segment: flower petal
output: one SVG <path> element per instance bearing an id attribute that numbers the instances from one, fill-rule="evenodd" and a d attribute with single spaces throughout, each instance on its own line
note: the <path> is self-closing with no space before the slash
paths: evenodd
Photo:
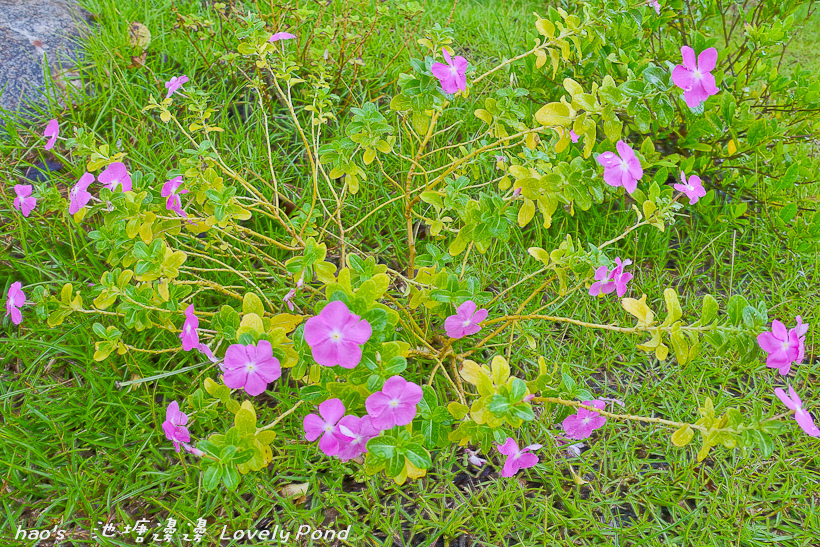
<path id="1" fill-rule="evenodd" d="M 809 435 L 813 437 L 820 437 L 820 430 L 815 424 L 811 414 L 801 409 L 795 413 L 795 418 L 799 426 Z"/>
<path id="2" fill-rule="evenodd" d="M 799 407 L 786 395 L 785 391 L 781 388 L 775 388 L 775 394 L 781 401 L 785 406 L 791 410 L 795 410 Z"/>
<path id="3" fill-rule="evenodd" d="M 687 46 L 682 46 L 681 50 L 681 54 L 683 59 L 684 66 L 690 70 L 693 71 L 698 70 L 695 52 L 691 47 Z"/>
<path id="4" fill-rule="evenodd" d="M 784 342 L 788 340 L 788 332 L 784 324 L 777 320 L 772 321 L 772 332 L 779 341 Z"/>
<path id="5" fill-rule="evenodd" d="M 703 73 L 700 80 L 701 87 L 706 94 L 710 96 L 718 93 L 719 89 L 716 85 L 715 77 L 710 73 Z"/>
<path id="6" fill-rule="evenodd" d="M 703 51 L 698 55 L 697 64 L 697 68 L 702 74 L 711 72 L 715 68 L 718 55 L 716 48 L 712 47 Z"/>
<path id="7" fill-rule="evenodd" d="M 322 402 L 319 406 L 319 412 L 323 419 L 328 423 L 336 424 L 341 419 L 345 412 L 345 407 L 341 400 L 337 398 L 333 398 Z"/>
<path id="8" fill-rule="evenodd" d="M 312 442 L 319 438 L 325 431 L 325 422 L 317 414 L 308 414 L 303 421 L 303 427 L 305 434 L 305 439 Z"/>
<path id="9" fill-rule="evenodd" d="M 331 433 L 326 432 L 321 438 L 319 442 L 319 446 L 320 450 L 328 456 L 332 456 L 337 454 L 339 450 L 339 443 L 337 438 Z"/>
<path id="10" fill-rule="evenodd" d="M 387 410 L 390 398 L 382 392 L 377 392 L 370 395 L 365 401 L 365 405 L 368 415 L 372 418 L 380 415 L 386 410 Z"/>
<path id="11" fill-rule="evenodd" d="M 596 157 L 596 161 L 604 167 L 606 168 L 610 168 L 618 166 L 620 164 L 621 160 L 619 156 L 613 152 L 608 151 L 600 154 Z"/>
<path id="12" fill-rule="evenodd" d="M 672 72 L 672 82 L 679 88 L 685 90 L 691 89 L 697 79 L 692 71 L 681 65 L 677 65 Z"/>
<path id="13" fill-rule="evenodd" d="M 252 371 L 247 374 L 247 378 L 245 382 L 244 388 L 247 393 L 252 396 L 256 396 L 261 394 L 267 389 L 268 383 L 262 376 L 254 371 Z"/>
<path id="14" fill-rule="evenodd" d="M 509 456 L 513 456 L 519 453 L 519 449 L 517 444 L 512 437 L 508 437 L 503 445 L 497 445 L 497 450 L 502 454 Z"/>

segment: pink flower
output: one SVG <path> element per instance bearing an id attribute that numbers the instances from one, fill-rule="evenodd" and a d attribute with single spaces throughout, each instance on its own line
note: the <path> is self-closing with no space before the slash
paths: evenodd
<path id="1" fill-rule="evenodd" d="M 452 59 L 446 48 L 442 48 L 446 64 L 437 62 L 432 65 L 431 70 L 434 76 L 439 79 L 444 92 L 450 94 L 455 93 L 460 90 L 466 92 L 466 70 L 468 66 L 468 62 L 463 56 L 458 56 Z"/>
<path id="2" fill-rule="evenodd" d="M 183 182 L 183 176 L 178 176 L 165 182 L 161 191 L 161 196 L 167 198 L 166 205 L 166 209 L 175 212 L 182 217 L 187 217 L 187 213 L 182 208 L 180 195 L 183 194 L 188 193 L 189 189 L 178 190 Z"/>
<path id="3" fill-rule="evenodd" d="M 795 360 L 795 364 L 800 365 L 804 359 L 805 351 L 805 336 L 809 328 L 809 324 L 802 324 L 802 316 L 796 316 L 796 327 L 790 330 L 790 336 L 793 331 L 798 336 L 798 354 Z"/>
<path id="4" fill-rule="evenodd" d="M 59 135 L 59 123 L 57 119 L 53 119 L 48 122 L 46 129 L 44 131 L 44 136 L 49 138 L 45 146 L 45 150 L 50 150 L 54 145 Z"/>
<path id="5" fill-rule="evenodd" d="M 209 346 L 208 346 L 203 343 L 199 343 L 196 349 L 208 358 L 210 362 L 215 363 L 219 362 L 220 360 L 219 358 L 215 357 L 212 351 Z"/>
<path id="6" fill-rule="evenodd" d="M 166 410 L 166 418 L 162 425 L 167 438 L 173 442 L 176 453 L 180 452 L 180 443 L 186 443 L 190 442 L 190 436 L 186 425 L 188 420 L 188 416 L 179 410 L 179 406 L 177 402 L 173 401 L 168 406 Z"/>
<path id="7" fill-rule="evenodd" d="M 802 324 L 802 320 L 798 321 L 798 326 L 788 332 L 785 325 L 776 319 L 772 323 L 772 331 L 759 334 L 757 340 L 761 348 L 768 353 L 767 362 L 767 367 L 779 369 L 780 374 L 785 376 L 789 373 L 792 363 L 800 358 L 802 362 L 800 332 L 805 333 L 808 327 Z"/>
<path id="8" fill-rule="evenodd" d="M 609 151 L 598 155 L 595 160 L 604 167 L 604 181 L 609 185 L 615 187 L 623 186 L 630 194 L 634 192 L 637 187 L 637 181 L 642 178 L 643 172 L 640 161 L 636 156 L 634 150 L 627 144 L 623 141 L 619 140 L 616 145 L 618 154 Z"/>
<path id="9" fill-rule="evenodd" d="M 633 263 L 628 259 L 622 262 L 620 258 L 615 257 L 616 266 L 610 273 L 605 265 L 600 267 L 595 271 L 595 281 L 589 289 L 590 296 L 597 296 L 603 294 L 608 294 L 614 291 L 620 297 L 624 295 L 626 291 L 626 284 L 633 278 L 633 274 L 626 272 L 622 272 L 624 267 Z"/>
<path id="10" fill-rule="evenodd" d="M 415 416 L 417 411 L 416 405 L 421 399 L 423 395 L 422 389 L 417 384 L 410 382 L 399 376 L 394 376 L 385 381 L 381 391 L 371 394 L 365 402 L 366 409 L 372 421 L 372 425 L 380 430 L 391 429 L 395 426 L 403 426 L 411 423 Z"/>
<path id="11" fill-rule="evenodd" d="M 456 311 L 456 315 L 448 316 L 445 321 L 445 329 L 447 334 L 450 338 L 459 339 L 479 332 L 482 327 L 478 324 L 488 317 L 488 310 L 482 308 L 477 310 L 477 304 L 470 299 L 459 306 Z"/>
<path id="12" fill-rule="evenodd" d="M 373 426 L 369 416 L 365 416 L 361 418 L 351 415 L 342 417 L 338 422 L 335 436 L 339 445 L 339 449 L 337 455 L 342 461 L 346 461 L 366 453 L 366 444 L 370 439 L 379 435 L 380 431 Z"/>
<path id="13" fill-rule="evenodd" d="M 223 379 L 226 386 L 233 389 L 244 389 L 250 396 L 255 396 L 264 392 L 269 384 L 281 376 L 280 360 L 273 356 L 271 343 L 266 340 L 261 340 L 255 345 L 249 345 L 233 344 L 228 348 L 224 359 L 225 369 Z"/>
<path id="14" fill-rule="evenodd" d="M 338 431 L 337 423 L 344 416 L 345 408 L 340 399 L 334 398 L 325 401 L 319 405 L 319 417 L 315 414 L 308 414 L 303 421 L 303 427 L 305 434 L 305 439 L 312 442 L 321 436 L 319 443 L 320 450 L 328 456 L 336 455 L 339 451 L 339 441 L 335 435 Z"/>
<path id="15" fill-rule="evenodd" d="M 820 437 L 820 429 L 815 425 L 811 414 L 806 411 L 802 408 L 802 401 L 796 393 L 791 385 L 789 385 L 790 398 L 786 394 L 782 388 L 775 388 L 775 393 L 788 409 L 795 411 L 795 418 L 799 426 L 809 435 L 815 437 Z"/>
<path id="16" fill-rule="evenodd" d="M 479 451 L 477 450 L 474 451 L 470 449 L 465 449 L 465 451 L 468 456 L 468 461 L 473 465 L 477 467 L 481 467 L 486 464 L 487 460 L 482 458 L 478 457 Z"/>
<path id="17" fill-rule="evenodd" d="M 319 364 L 325 366 L 333 366 L 338 365 L 347 369 L 351 369 L 358 365 L 362 357 L 362 351 L 361 346 L 368 341 L 372 333 L 372 328 L 366 320 L 361 320 L 360 316 L 351 313 L 345 303 L 340 301 L 334 301 L 325 306 L 320 314 L 311 318 L 306 322 L 304 333 L 305 340 L 311 348 L 313 358 Z"/>
<path id="18" fill-rule="evenodd" d="M 290 290 L 283 299 L 283 302 L 286 303 L 290 311 L 294 311 L 294 305 L 291 300 L 295 295 L 296 293 L 296 289 L 290 289 Z"/>
<path id="19" fill-rule="evenodd" d="M 592 431 L 601 427 L 605 424 L 606 418 L 595 412 L 583 408 L 579 408 L 576 414 L 568 416 L 562 424 L 568 438 L 579 440 L 586 439 L 591 435 Z M 593 401 L 583 401 L 583 405 L 592 406 L 598 409 L 603 410 L 605 406 L 604 402 L 597 399 Z"/>
<path id="20" fill-rule="evenodd" d="M 31 196 L 32 192 L 32 185 L 15 185 L 14 188 L 16 195 L 13 204 L 14 209 L 21 211 L 24 217 L 28 217 L 31 211 L 36 207 L 37 199 Z"/>
<path id="21" fill-rule="evenodd" d="M 272 35 L 268 40 L 270 43 L 274 43 L 278 41 L 285 40 L 295 39 L 297 37 L 291 33 L 285 32 L 279 32 Z"/>
<path id="22" fill-rule="evenodd" d="M 649 5 L 655 9 L 657 15 L 659 15 L 660 14 L 661 6 L 658 1 L 659 0 L 650 0 Z"/>
<path id="23" fill-rule="evenodd" d="M 124 163 L 120 162 L 113 162 L 98 176 L 97 180 L 112 191 L 115 191 L 118 185 L 122 185 L 122 192 L 131 191 L 132 187 L 131 177 Z"/>
<path id="24" fill-rule="evenodd" d="M 525 469 L 535 466 L 539 460 L 536 454 L 528 453 L 543 447 L 539 444 L 530 445 L 520 450 L 517 444 L 513 438 L 509 437 L 503 445 L 497 445 L 496 447 L 499 452 L 507 456 L 501 475 L 503 477 L 512 477 L 521 469 Z"/>
<path id="25" fill-rule="evenodd" d="M 575 130 L 570 130 L 570 136 L 571 140 L 573 143 L 577 143 L 579 139 L 579 136 L 573 131 Z"/>
<path id="26" fill-rule="evenodd" d="M 183 447 L 193 455 L 197 457 L 202 457 L 205 453 L 201 450 L 188 444 L 183 443 Z"/>
<path id="27" fill-rule="evenodd" d="M 7 294 L 6 309 L 5 317 L 11 316 L 11 320 L 15 325 L 19 325 L 22 320 L 22 314 L 19 307 L 26 304 L 26 297 L 22 290 L 22 285 L 19 281 L 11 284 Z"/>
<path id="28" fill-rule="evenodd" d="M 186 83 L 190 80 L 187 76 L 184 75 L 180 77 L 173 76 L 169 81 L 164 84 L 168 91 L 166 98 L 170 97 Z"/>
<path id="29" fill-rule="evenodd" d="M 672 72 L 672 79 L 675 85 L 684 90 L 684 100 L 689 108 L 695 108 L 708 99 L 709 96 L 717 94 L 719 90 L 716 86 L 715 77 L 710 73 L 715 68 L 718 55 L 716 48 L 709 48 L 701 52 L 696 61 L 695 52 L 690 46 L 682 46 L 681 51 L 684 65 L 676 65 Z"/>
<path id="30" fill-rule="evenodd" d="M 182 341 L 183 348 L 185 351 L 189 351 L 195 348 L 199 345 L 199 338 L 197 330 L 199 325 L 199 321 L 195 313 L 194 307 L 191 303 L 185 310 L 186 319 L 183 325 L 182 331 L 179 336 Z"/>
<path id="31" fill-rule="evenodd" d="M 706 195 L 706 192 L 699 177 L 695 175 L 689 176 L 688 183 L 684 171 L 681 171 L 681 178 L 682 184 L 675 184 L 674 188 L 679 191 L 684 193 L 689 198 L 690 204 L 695 204 L 702 197 Z"/>
<path id="32" fill-rule="evenodd" d="M 73 215 L 86 206 L 86 204 L 90 201 L 92 196 L 86 189 L 95 181 L 95 176 L 87 172 L 82 175 L 76 185 L 70 190 L 69 195 L 70 204 L 69 209 L 69 214 Z"/>

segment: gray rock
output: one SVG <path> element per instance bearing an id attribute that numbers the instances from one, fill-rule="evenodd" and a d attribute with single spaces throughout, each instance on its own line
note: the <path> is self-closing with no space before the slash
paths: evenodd
<path id="1" fill-rule="evenodd" d="M 78 41 L 81 29 L 87 25 L 91 15 L 70 0 L 0 0 L 0 110 L 23 113 L 36 104 L 45 104 L 49 96 L 63 104 L 66 99 L 65 88 L 72 85 L 73 68 L 80 56 Z M 52 83 L 46 84 L 46 73 Z M 44 66 L 46 58 L 49 66 Z"/>

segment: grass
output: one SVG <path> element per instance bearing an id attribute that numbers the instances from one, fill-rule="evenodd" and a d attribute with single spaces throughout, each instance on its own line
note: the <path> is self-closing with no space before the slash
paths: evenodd
<path id="1" fill-rule="evenodd" d="M 467 464 L 463 449 L 452 447 L 437 452 L 427 477 L 398 487 L 380 475 L 368 478 L 357 465 L 323 457 L 314 445 L 301 441 L 301 419 L 283 420 L 269 469 L 244 477 L 237 492 L 204 492 L 194 458 L 175 454 L 160 429 L 166 401 L 183 398 L 216 370 L 210 367 L 118 389 L 116 383 L 155 375 L 198 363 L 192 354 L 127 354 L 94 363 L 92 316 L 74 317 L 55 330 L 28 316 L 19 332 L 6 321 L 2 344 L 0 448 L 0 537 L 9 545 L 18 527 L 67 530 L 73 544 L 130 545 L 132 536 L 92 540 L 105 522 L 121 526 L 145 518 L 158 528 L 169 518 L 178 519 L 180 532 L 189 532 L 199 517 L 209 520 L 207 544 L 218 545 L 219 531 L 304 524 L 339 529 L 352 525 L 350 545 L 739 545 L 816 546 L 820 520 L 817 441 L 795 431 L 777 439 L 773 457 L 718 448 L 700 465 L 692 448 L 672 448 L 666 429 L 611 421 L 586 442 L 580 457 L 572 457 L 549 439 L 558 430 L 546 417 L 525 430 L 522 441 L 543 443 L 539 465 L 513 480 L 500 480 L 497 453 L 483 469 Z M 266 171 L 264 127 L 244 95 L 235 93 L 235 74 L 227 67 L 205 67 L 199 51 L 174 25 L 170 2 L 114 4 L 103 0 L 86 0 L 85 5 L 98 16 L 100 30 L 88 39 L 86 79 L 96 92 L 79 106 L 61 113 L 55 104 L 44 114 L 89 127 L 110 142 L 122 141 L 131 165 L 162 179 L 178 154 L 177 134 L 140 111 L 169 74 L 192 74 L 229 108 L 216 116 L 224 129 L 220 144 L 249 173 Z M 796 255 L 762 226 L 729 224 L 719 206 L 699 208 L 699 219 L 684 218 L 664 232 L 646 228 L 619 243 L 617 254 L 636 263 L 630 296 L 646 293 L 653 309 L 662 309 L 664 287 L 677 286 L 686 316 L 697 317 L 701 295 L 711 293 L 724 306 L 733 293 L 768 302 L 771 316 L 786 319 L 802 314 L 812 325 L 797 390 L 816 402 L 820 361 L 816 358 L 818 253 Z M 538 355 L 550 363 L 571 363 L 572 374 L 598 396 L 623 399 L 630 413 L 694 421 L 696 407 L 709 395 L 719 410 L 731 405 L 746 410 L 772 399 L 773 388 L 784 383 L 760 361 L 740 365 L 733 354 L 717 358 L 709 348 L 693 363 L 660 362 L 634 347 L 636 339 L 572 326 L 529 324 L 521 327 L 538 345 L 501 343 L 480 355 L 482 363 L 496 352 L 509 352 L 515 375 L 533 378 Z M 0 277 L 5 290 L 14 279 L 30 286 L 96 281 L 109 268 L 81 227 L 51 214 L 26 223 L 14 222 L 6 184 Z M 486 287 L 503 290 L 534 268 L 526 247 L 556 248 L 567 232 L 585 242 L 601 242 L 622 233 L 634 219 L 616 204 L 557 218 L 554 228 L 515 230 L 509 243 L 495 242 L 484 256 L 474 252 L 466 267 Z M 544 9 L 540 2 L 461 1 L 451 20 L 461 42 L 472 44 L 471 56 L 489 64 L 531 45 L 531 12 Z M 398 210 L 387 209 L 363 222 L 356 235 L 359 248 L 398 268 L 404 232 Z M 543 294 L 543 302 L 556 301 L 546 312 L 604 323 L 630 322 L 615 299 L 562 299 L 551 285 Z M 3 144 L 5 180 L 15 180 L 26 167 L 42 159 L 36 130 L 15 122 Z M 271 127 L 281 181 L 298 190 L 303 161 L 294 151 L 292 128 L 284 121 Z M 272 300 L 286 293 L 288 281 L 256 260 L 249 249 L 235 261 Z M 127 26 L 133 20 L 147 25 L 153 37 L 145 70 L 123 69 L 129 51 Z M 270 420 L 296 403 L 294 391 L 279 383 L 257 399 Z M 128 332 L 129 345 L 158 350 L 179 344 L 174 333 Z M 350 218 L 393 196 L 386 184 L 365 184 Z M 64 192 L 85 169 L 77 158 L 56 157 L 65 167 L 50 178 Z M 393 52 L 408 44 L 399 31 L 374 37 L 370 62 L 378 63 L 376 52 Z M 536 279 L 509 293 L 491 313 L 510 313 L 542 280 Z M 420 28 L 449 18 L 451 2 L 432 2 Z M 809 51 L 818 37 L 810 30 L 799 38 L 800 51 Z M 243 285 L 235 276 L 215 272 L 213 279 L 225 285 Z M 369 89 L 354 89 L 355 101 L 374 98 Z M 199 13 L 194 3 L 179 3 L 182 13 Z M 276 228 L 257 219 L 258 230 Z M 388 69 L 382 85 L 393 79 Z"/>

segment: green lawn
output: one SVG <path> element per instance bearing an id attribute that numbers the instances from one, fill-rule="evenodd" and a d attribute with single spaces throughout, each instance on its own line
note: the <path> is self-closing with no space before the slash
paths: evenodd
<path id="1" fill-rule="evenodd" d="M 181 533 L 190 533 L 199 517 L 209 521 L 205 545 L 217 545 L 221 530 L 285 527 L 294 535 L 300 525 L 352 531 L 340 545 L 498 546 L 611 545 L 817 546 L 820 530 L 820 460 L 817 441 L 797 430 L 776 439 L 772 457 L 717 447 L 703 463 L 695 461 L 696 447 L 674 448 L 665 428 L 612 420 L 585 442 L 580 456 L 574 456 L 552 439 L 560 430 L 547 419 L 531 422 L 520 441 L 543 444 L 539 465 L 511 479 L 501 479 L 499 454 L 483 454 L 491 463 L 482 469 L 468 463 L 464 449 L 454 446 L 434 453 L 434 467 L 425 477 L 399 486 L 379 475 L 368 477 L 359 465 L 325 457 L 303 438 L 300 412 L 282 421 L 269 468 L 243 477 L 238 491 L 204 492 L 195 457 L 176 454 L 160 428 L 168 400 L 182 400 L 218 371 L 210 365 L 148 382 L 143 379 L 203 362 L 195 352 L 158 352 L 179 345 L 177 334 L 156 330 L 127 332 L 128 344 L 158 353 L 128 353 L 95 363 L 92 325 L 99 317 L 76 315 L 53 330 L 29 313 L 18 331 L 7 320 L 0 328 L 0 545 L 35 545 L 36 540 L 13 542 L 17 528 L 66 530 L 74 545 L 132 545 L 134 536 L 92 540 L 106 522 L 121 527 L 146 518 L 156 530 L 174 517 Z M 239 75 L 227 64 L 206 66 L 202 53 L 217 44 L 221 23 L 211 7 L 215 36 L 189 41 L 173 13 L 172 2 L 85 0 L 84 5 L 97 16 L 98 30 L 88 37 L 83 76 L 94 93 L 73 109 L 53 109 L 43 118 L 58 117 L 65 128 L 82 124 L 111 144 L 120 141 L 131 165 L 162 180 L 180 157 L 178 135 L 142 109 L 171 75 L 185 74 L 219 98 L 220 147 L 247 174 L 267 171 L 265 128 L 247 94 L 235 91 Z M 820 263 L 817 251 L 797 254 L 754 217 L 744 227 L 715 205 L 680 218 L 663 232 L 647 226 L 614 245 L 612 252 L 635 262 L 629 296 L 645 294 L 654 309 L 663 309 L 663 289 L 676 286 L 686 313 L 696 316 L 703 294 L 716 297 L 722 309 L 733 294 L 768 303 L 770 319 L 801 316 L 812 325 L 798 390 L 817 407 L 820 363 L 817 359 Z M 526 323 L 508 340 L 487 347 L 475 360 L 486 363 L 495 352 L 507 354 L 515 371 L 531 377 L 541 355 L 549 365 L 571 363 L 572 374 L 598 396 L 622 400 L 631 414 L 695 422 L 697 408 L 708 395 L 717 408 L 759 406 L 783 382 L 760 360 L 746 365 L 708 351 L 684 366 L 635 349 L 636 338 L 560 324 Z M 19 121 L 0 140 L 5 197 L 0 203 L 0 288 L 20 279 L 25 286 L 95 283 L 109 267 L 88 238 L 88 222 L 78 225 L 54 214 L 23 223 L 11 208 L 12 184 L 28 167 L 49 157 L 65 165 L 50 181 L 64 193 L 84 171 L 83 158 L 46 155 L 38 135 L 45 124 Z M 352 103 L 389 97 L 421 30 L 448 19 L 472 60 L 485 69 L 532 46 L 534 11 L 545 11 L 544 2 L 475 0 L 428 0 L 427 11 L 394 32 L 382 28 L 361 55 L 370 88 L 358 82 L 348 96 Z M 501 292 L 535 269 L 527 247 L 556 248 L 568 232 L 583 243 L 599 243 L 622 234 L 635 220 L 620 201 L 556 216 L 553 228 L 516 230 L 508 243 L 495 242 L 486 254 L 471 253 L 465 270 L 491 292 Z M 404 220 L 395 209 L 368 217 L 351 236 L 358 250 L 400 270 Z M 543 290 L 544 313 L 606 324 L 630 321 L 616 299 L 560 298 L 553 283 Z M 269 128 L 286 194 L 301 187 L 306 160 L 296 152 L 293 128 L 284 120 Z M 290 283 L 246 247 L 233 264 L 249 272 L 249 280 L 276 300 Z M 255 400 L 269 422 L 298 401 L 297 392 L 281 383 Z M 817 16 L 806 26 L 785 63 L 820 66 L 816 56 Z M 388 184 L 363 184 L 349 216 L 354 221 L 394 195 Z M 129 23 L 142 22 L 152 33 L 145 68 L 130 68 Z M 544 280 L 536 278 L 515 287 L 496 302 L 491 314 L 511 313 Z M 208 279 L 240 289 L 248 283 L 230 274 L 213 272 Z M 458 136 L 474 134 L 478 123 L 466 106 Z M 180 13 L 206 13 L 197 2 L 176 2 Z M 274 223 L 262 219 L 256 226 L 273 232 Z M 276 258 L 289 258 L 288 252 L 271 249 Z M 118 389 L 119 381 L 144 380 Z M 178 534 L 172 545 L 187 545 Z"/>

